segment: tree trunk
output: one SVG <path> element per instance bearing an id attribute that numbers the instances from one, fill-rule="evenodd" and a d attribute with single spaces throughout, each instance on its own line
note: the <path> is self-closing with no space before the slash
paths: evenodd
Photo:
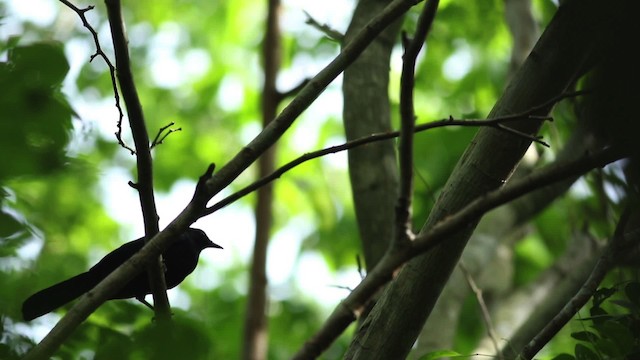
<path id="1" fill-rule="evenodd" d="M 348 151 L 349 169 L 356 216 L 367 270 L 372 269 L 385 252 L 393 235 L 394 223 L 394 205 L 397 197 L 398 181 L 394 140 L 374 143 Z M 390 54 L 399 34 L 400 20 L 381 33 L 350 67 L 345 70 L 343 82 L 344 106 L 344 123 L 347 140 L 353 140 L 375 133 L 391 131 L 391 118 L 388 94 Z M 361 0 L 356 7 L 353 18 L 344 39 L 344 45 L 348 44 L 353 36 L 388 4 L 390 0 Z"/>

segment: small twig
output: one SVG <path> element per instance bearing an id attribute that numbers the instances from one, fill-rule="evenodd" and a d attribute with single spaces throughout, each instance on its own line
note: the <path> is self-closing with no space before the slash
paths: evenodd
<path id="1" fill-rule="evenodd" d="M 356 257 L 357 270 L 361 278 L 362 279 L 364 279 L 366 277 L 366 273 L 364 269 L 362 261 L 361 256 L 357 254 Z"/>
<path id="2" fill-rule="evenodd" d="M 307 78 L 302 81 L 298 85 L 287 91 L 283 92 L 278 92 L 277 95 L 277 101 L 278 103 L 289 97 L 294 96 L 305 86 L 309 83 L 310 79 Z"/>
<path id="3" fill-rule="evenodd" d="M 526 139 L 540 144 L 546 147 L 550 147 L 550 145 L 542 140 L 542 136 L 535 136 L 524 133 L 520 131 L 504 125 L 503 124 L 499 124 L 495 127 L 501 130 L 505 131 L 509 133 Z"/>
<path id="4" fill-rule="evenodd" d="M 340 43 L 344 37 L 344 34 L 332 28 L 326 24 L 321 24 L 312 17 L 308 12 L 303 10 L 304 13 L 307 17 L 306 24 L 310 25 L 318 30 L 324 34 L 330 39 Z"/>
<path id="5" fill-rule="evenodd" d="M 497 335 L 490 314 L 483 297 L 482 289 L 478 287 L 474 280 L 472 276 L 464 264 L 465 263 L 460 262 L 459 267 L 465 277 L 468 284 L 475 295 L 482 314 L 483 320 L 484 320 L 488 335 L 492 342 L 494 346 L 498 359 L 503 360 L 504 358 L 501 352 L 498 344 Z"/>
<path id="6" fill-rule="evenodd" d="M 328 285 L 329 287 L 339 289 L 351 291 L 353 290 L 352 288 L 347 286 L 341 285 Z"/>
<path id="7" fill-rule="evenodd" d="M 200 176 L 193 196 L 192 202 L 194 202 L 201 198 L 205 199 L 203 206 L 204 207 L 209 199 L 206 198 L 210 196 L 208 196 L 207 181 L 212 178 L 214 171 L 216 167 L 215 163 L 211 163 L 208 167 L 204 174 Z"/>
<path id="8" fill-rule="evenodd" d="M 129 151 L 133 155 L 136 153 L 134 149 L 127 145 L 122 138 L 122 123 L 124 115 L 120 102 L 120 98 L 116 78 L 116 68 L 109 59 L 99 43 L 98 34 L 88 21 L 85 15 L 86 12 L 94 9 L 93 5 L 87 7 L 82 10 L 67 0 L 58 0 L 78 14 L 84 27 L 88 29 L 92 36 L 96 47 L 96 52 L 91 55 L 89 62 L 91 62 L 98 56 L 104 60 L 109 69 L 115 101 L 115 105 L 119 114 L 119 118 L 117 122 L 117 131 L 115 134 L 117 140 L 121 147 Z"/>
<path id="9" fill-rule="evenodd" d="M 167 125 L 163 127 L 161 127 L 155 137 L 150 146 L 150 149 L 153 149 L 154 147 L 163 143 L 164 139 L 166 139 L 171 133 L 181 131 L 182 129 L 183 128 L 172 129 L 168 129 L 176 123 L 172 122 Z"/>

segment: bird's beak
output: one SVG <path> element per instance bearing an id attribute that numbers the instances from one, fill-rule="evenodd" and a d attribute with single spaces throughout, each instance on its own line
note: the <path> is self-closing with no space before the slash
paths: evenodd
<path id="1" fill-rule="evenodd" d="M 206 247 L 215 248 L 223 249 L 223 247 L 211 241 L 210 241 L 209 245 Z"/>

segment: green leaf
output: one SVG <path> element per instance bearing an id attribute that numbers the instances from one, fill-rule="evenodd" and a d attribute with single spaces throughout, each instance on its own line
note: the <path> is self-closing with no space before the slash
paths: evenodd
<path id="1" fill-rule="evenodd" d="M 595 306 L 590 309 L 590 313 L 591 317 L 587 320 L 592 320 L 597 329 L 598 325 L 602 323 L 608 319 L 611 318 L 605 310 L 600 307 L 595 307 Z"/>
<path id="2" fill-rule="evenodd" d="M 575 349 L 576 360 L 598 360 L 600 359 L 598 355 L 590 349 L 584 345 L 580 344 L 576 344 Z"/>
<path id="3" fill-rule="evenodd" d="M 581 331 L 579 332 L 575 332 L 571 334 L 571 338 L 572 337 L 578 340 L 589 342 L 593 342 L 597 341 L 599 337 L 595 334 L 591 332 L 587 331 Z"/>
<path id="4" fill-rule="evenodd" d="M 0 179 L 14 178 L 23 175 L 48 174 L 62 166 L 67 160 L 65 154 L 70 135 L 72 110 L 64 96 L 58 89 L 69 68 L 60 43 L 42 42 L 26 46 L 15 47 L 9 50 L 9 63 L 0 63 L 0 106 L 3 110 L 0 114 L 0 151 L 4 154 L 12 154 L 0 158 Z"/>
<path id="5" fill-rule="evenodd" d="M 131 338 L 122 333 L 104 327 L 99 330 L 99 340 L 97 348 L 96 348 L 94 360 L 108 359 L 127 358 L 132 351 L 132 346 L 133 344 Z"/>
<path id="6" fill-rule="evenodd" d="M 621 358 L 621 353 L 620 349 L 615 343 L 615 342 L 610 339 L 606 338 L 601 338 L 593 345 L 601 354 L 606 355 L 610 358 Z"/>
<path id="7" fill-rule="evenodd" d="M 630 282 L 625 288 L 625 293 L 628 299 L 639 309 L 640 309 L 640 283 L 638 282 Z"/>
<path id="8" fill-rule="evenodd" d="M 64 53 L 62 44 L 57 42 L 40 42 L 29 45 L 16 47 L 10 50 L 9 55 L 10 62 L 14 64 L 17 72 L 23 72 L 27 75 L 23 78 L 23 82 L 51 87 L 60 85 L 64 79 L 70 68 Z"/>
<path id="9" fill-rule="evenodd" d="M 612 340 L 620 350 L 622 353 L 626 353 L 632 349 L 634 345 L 634 338 L 629 328 L 623 324 L 617 321 L 610 320 L 603 323 L 602 328 L 601 335 L 606 337 Z"/>
<path id="10" fill-rule="evenodd" d="M 595 292 L 593 296 L 593 300 L 594 306 L 598 306 L 607 299 L 613 295 L 617 292 L 617 289 L 613 288 L 600 288 Z"/>
<path id="11" fill-rule="evenodd" d="M 0 239 L 9 237 L 13 235 L 23 229 L 23 225 L 12 215 L 1 210 L 0 211 Z"/>
<path id="12" fill-rule="evenodd" d="M 438 350 L 440 351 L 436 351 L 428 353 L 420 357 L 419 360 L 435 360 L 447 357 L 462 356 L 460 353 L 450 350 Z"/>
<path id="13" fill-rule="evenodd" d="M 147 359 L 151 358 L 158 359 L 206 359 L 206 356 L 212 344 L 202 323 L 197 321 L 180 311 L 175 311 L 171 323 L 159 322 L 155 322 L 144 328 L 134 339 L 134 351 L 129 358 L 132 359 Z"/>

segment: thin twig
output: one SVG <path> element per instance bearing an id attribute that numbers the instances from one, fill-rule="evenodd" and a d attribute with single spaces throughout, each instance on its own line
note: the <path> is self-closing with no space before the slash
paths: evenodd
<path id="1" fill-rule="evenodd" d="M 297 93 L 309 83 L 310 79 L 306 79 L 302 80 L 298 85 L 284 92 L 277 92 L 277 102 L 279 103 L 289 97 L 295 96 Z"/>
<path id="2" fill-rule="evenodd" d="M 136 151 L 125 143 L 122 138 L 122 123 L 124 116 L 124 114 L 120 104 L 120 99 L 116 77 L 116 68 L 109 59 L 99 43 L 98 34 L 86 18 L 85 13 L 96 8 L 92 5 L 82 9 L 79 8 L 67 0 L 58 0 L 78 14 L 84 27 L 88 29 L 92 36 L 96 47 L 96 52 L 91 55 L 89 62 L 91 62 L 98 56 L 104 60 L 109 69 L 115 101 L 115 105 L 119 114 L 119 118 L 117 122 L 117 131 L 115 134 L 117 140 L 121 147 L 129 151 L 133 156 Z"/>
<path id="3" fill-rule="evenodd" d="M 490 313 L 486 304 L 484 300 L 482 289 L 478 287 L 472 276 L 464 264 L 465 263 L 460 262 L 459 267 L 466 279 L 472 291 L 476 296 L 477 301 L 482 313 L 483 320 L 485 324 L 488 335 L 492 342 L 497 355 L 498 359 L 503 360 L 504 358 L 500 350 L 497 338 L 497 334 L 493 325 Z"/>
<path id="4" fill-rule="evenodd" d="M 149 148 L 152 149 L 156 146 L 162 144 L 165 139 L 172 133 L 175 132 L 182 131 L 182 128 L 170 129 L 169 128 L 175 124 L 174 122 L 170 122 L 169 124 L 163 127 L 161 127 L 156 135 Z"/>
<path id="5" fill-rule="evenodd" d="M 341 43 L 343 38 L 344 38 L 344 34 L 332 28 L 326 24 L 321 24 L 311 16 L 308 12 L 303 10 L 304 13 L 307 17 L 306 24 L 310 25 L 318 30 L 324 34 L 329 38 L 334 41 Z"/>

